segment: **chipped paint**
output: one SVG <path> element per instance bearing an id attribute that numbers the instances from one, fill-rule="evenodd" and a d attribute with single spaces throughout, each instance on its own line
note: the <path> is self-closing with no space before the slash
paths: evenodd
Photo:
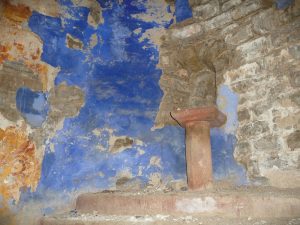
<path id="1" fill-rule="evenodd" d="M 78 39 L 69 34 L 67 34 L 66 43 L 69 48 L 78 49 L 82 49 L 83 47 L 83 43 Z"/>
<path id="2" fill-rule="evenodd" d="M 2 197 L 6 200 L 13 199 L 18 201 L 20 197 L 20 188 L 31 188 L 31 191 L 34 191 L 37 187 L 40 176 L 40 170 L 41 164 L 37 154 L 35 144 L 29 139 L 27 135 L 21 128 L 13 127 L 8 127 L 4 130 L 0 128 L 0 163 L 1 167 L 0 176 L 0 192 Z"/>
<path id="3" fill-rule="evenodd" d="M 8 1 L 4 1 L 4 11 L 3 9 L 4 15 L 5 17 L 15 22 L 23 22 L 28 20 L 28 19 L 31 15 L 31 11 L 29 7 L 23 4 L 19 4 L 15 5 L 12 4 Z"/>
<path id="4" fill-rule="evenodd" d="M 152 156 L 150 159 L 149 166 L 155 166 L 161 169 L 162 169 L 161 160 L 161 158 L 157 156 Z"/>
<path id="5" fill-rule="evenodd" d="M 0 17 L 0 24 L 3 33 L 10 34 L 8 35 L 0 35 L 0 64 L 7 60 L 12 61 L 19 61 L 24 63 L 31 70 L 38 75 L 43 85 L 43 91 L 49 90 L 53 86 L 53 82 L 56 75 L 59 69 L 53 67 L 44 62 L 41 61 L 41 55 L 43 51 L 43 44 L 41 40 L 38 36 L 27 30 L 20 28 L 16 26 L 15 21 L 11 21 L 4 17 Z"/>

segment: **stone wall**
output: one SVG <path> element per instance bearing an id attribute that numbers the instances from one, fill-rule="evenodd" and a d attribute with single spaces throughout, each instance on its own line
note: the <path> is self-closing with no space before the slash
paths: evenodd
<path id="1" fill-rule="evenodd" d="M 256 181 L 282 187 L 300 186 L 300 56 L 300 2 L 295 0 L 295 4 L 284 10 L 277 10 L 272 1 L 250 0 L 213 0 L 209 1 L 189 0 L 193 11 L 193 18 L 174 25 L 163 38 L 163 43 L 160 50 L 160 59 L 159 66 L 163 69 L 163 74 L 160 80 L 160 85 L 164 93 L 156 119 L 157 126 L 174 123 L 169 115 L 170 111 L 179 108 L 190 108 L 207 105 L 216 104 L 216 100 L 222 97 L 218 92 L 222 85 L 227 85 L 239 98 L 237 110 L 238 118 L 238 126 L 235 134 L 238 140 L 234 152 L 235 159 L 246 168 L 249 178 Z"/>

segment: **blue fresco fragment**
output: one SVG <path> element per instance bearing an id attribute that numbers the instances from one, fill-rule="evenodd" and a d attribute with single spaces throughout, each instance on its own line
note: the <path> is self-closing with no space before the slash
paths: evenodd
<path id="1" fill-rule="evenodd" d="M 212 151 L 213 163 L 214 175 L 216 179 L 233 178 L 237 184 L 243 184 L 247 183 L 246 172 L 242 166 L 238 165 L 233 156 L 233 151 L 237 141 L 235 135 L 238 125 L 238 114 L 237 116 L 238 104 L 239 98 L 237 94 L 232 91 L 227 85 L 221 85 L 218 89 L 218 93 L 217 104 L 218 108 L 226 115 L 227 119 L 226 124 L 221 128 L 215 128 L 211 130 L 211 139 Z"/>
<path id="2" fill-rule="evenodd" d="M 276 0 L 276 8 L 279 9 L 285 9 L 293 4 L 295 0 Z"/>
<path id="3" fill-rule="evenodd" d="M 37 92 L 33 91 L 28 88 L 24 87 L 22 87 L 17 90 L 16 97 L 16 104 L 17 108 L 22 114 L 30 125 L 34 127 L 40 127 L 45 120 L 46 120 L 49 109 L 46 94 L 42 92 L 37 91 Z"/>
<path id="4" fill-rule="evenodd" d="M 227 134 L 219 128 L 215 128 L 211 130 L 211 140 L 212 154 L 213 170 L 214 178 L 217 180 L 221 180 L 227 178 L 233 181 L 239 185 L 246 184 L 247 180 L 245 168 L 240 165 L 238 165 L 233 156 L 234 147 L 236 143 L 236 137 L 231 134 Z"/>
<path id="5" fill-rule="evenodd" d="M 192 11 L 189 5 L 189 0 L 176 0 L 175 3 L 175 11 L 176 23 L 181 22 L 187 19 L 192 17 Z"/>
<path id="6" fill-rule="evenodd" d="M 226 125 L 225 123 L 224 129 L 226 133 L 234 134 L 236 131 L 238 124 L 238 117 L 237 113 L 238 103 L 239 98 L 237 94 L 232 91 L 227 85 L 221 85 L 218 89 L 218 96 L 219 94 L 217 101 L 218 108 L 225 114 L 226 114 L 227 118 Z"/>

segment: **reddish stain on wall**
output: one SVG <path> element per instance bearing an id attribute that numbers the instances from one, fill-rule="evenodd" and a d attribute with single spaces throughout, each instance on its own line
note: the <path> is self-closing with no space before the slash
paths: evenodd
<path id="1" fill-rule="evenodd" d="M 29 7 L 22 4 L 15 5 L 11 4 L 10 3 L 10 2 L 6 0 L 4 3 L 4 16 L 7 18 L 16 22 L 22 22 L 27 21 L 31 14 L 32 13 Z"/>
<path id="2" fill-rule="evenodd" d="M 34 143 L 29 139 L 27 134 L 20 128 L 14 127 L 8 127 L 4 130 L 0 128 L 0 194 L 4 200 L 12 199 L 19 200 L 21 188 L 31 188 L 31 190 L 35 190 L 36 187 L 40 178 L 40 171 L 41 163 L 37 156 L 36 148 Z"/>

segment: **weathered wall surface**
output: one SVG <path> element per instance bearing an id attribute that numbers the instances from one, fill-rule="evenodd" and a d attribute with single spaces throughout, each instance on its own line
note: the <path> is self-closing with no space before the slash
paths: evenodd
<path id="1" fill-rule="evenodd" d="M 158 84 L 161 72 L 157 67 L 159 37 L 174 20 L 174 4 L 169 5 L 164 1 L 124 1 L 64 0 L 60 1 L 13 0 L 0 2 L 0 166 L 0 224 L 21 224 L 32 225 L 42 214 L 49 214 L 59 209 L 66 211 L 78 193 L 108 189 L 134 190 L 143 188 L 155 189 L 183 187 L 185 178 L 184 141 L 183 129 L 175 127 L 167 127 L 161 130 L 151 131 L 162 94 Z M 182 18 L 180 11 L 175 13 L 177 18 Z M 185 0 L 184 6 L 189 6 Z"/>
<path id="2" fill-rule="evenodd" d="M 183 22 L 166 31 L 173 21 L 179 22 L 192 16 L 187 0 L 169 1 L 157 0 L 153 1 L 61 0 L 13 0 L 0 2 L 0 22 L 1 30 L 0 41 L 0 109 L 0 224 L 32 224 L 43 214 L 50 214 L 60 209 L 65 212 L 79 193 L 107 189 L 134 190 L 144 188 L 153 190 L 184 188 L 185 175 L 184 132 L 182 128 L 167 126 L 161 129 L 152 129 L 157 117 L 157 126 L 170 121 L 169 110 L 179 107 L 189 107 L 217 102 L 219 106 L 228 116 L 228 122 L 224 128 L 211 130 L 214 173 L 216 179 L 235 177 L 241 183 L 245 182 L 244 171 L 233 158 L 233 151 L 238 137 L 238 143 L 235 154 L 237 160 L 247 166 L 249 173 L 252 177 L 261 177 L 267 168 L 273 168 L 268 157 L 273 157 L 280 172 L 285 173 L 284 168 L 292 169 L 297 174 L 299 128 L 295 121 L 299 115 L 298 83 L 299 49 L 297 31 L 298 17 L 297 8 L 284 12 L 273 10 L 257 1 L 221 1 L 194 1 L 192 5 L 195 20 Z M 269 136 L 281 146 L 267 151 L 255 147 L 256 141 Z M 274 20 L 256 28 L 250 23 L 261 16 L 271 16 L 276 15 Z M 266 103 L 266 99 L 272 99 L 271 107 L 257 115 L 253 112 L 256 104 Z M 265 93 L 261 93 L 262 99 L 255 98 L 258 85 L 270 86 Z M 259 120 L 262 125 L 267 124 L 267 128 L 255 131 L 246 127 L 255 125 Z M 203 83 L 207 87 L 214 84 L 216 74 L 218 88 L 199 88 Z M 165 95 L 157 115 L 162 94 L 159 84 L 159 79 Z M 163 76 L 157 66 L 158 62 L 164 71 Z M 159 39 L 165 33 L 165 39 Z M 239 86 L 245 80 L 250 81 Z M 271 152 L 277 150 L 277 155 Z"/>
<path id="3" fill-rule="evenodd" d="M 281 187 L 289 187 L 300 186 L 300 126 L 299 87 L 300 71 L 300 32 L 300 2 L 296 1 L 291 5 L 292 1 L 269 1 L 229 0 L 195 1 L 190 1 L 193 12 L 193 18 L 170 28 L 161 46 L 159 66 L 164 70 L 160 82 L 164 94 L 156 120 L 157 125 L 175 123 L 169 116 L 169 112 L 178 108 L 188 108 L 214 104 L 218 104 L 219 108 L 227 114 L 228 120 L 226 126 L 219 131 L 225 135 L 232 134 L 238 142 L 232 144 L 235 159 L 246 168 L 248 175 L 252 180 Z M 212 132 L 212 142 L 216 138 Z"/>

